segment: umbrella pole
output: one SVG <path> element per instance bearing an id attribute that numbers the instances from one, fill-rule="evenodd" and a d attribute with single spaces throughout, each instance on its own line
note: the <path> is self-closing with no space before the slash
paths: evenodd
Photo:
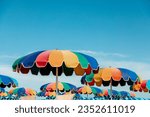
<path id="1" fill-rule="evenodd" d="M 111 78 L 110 85 L 110 97 L 112 101 L 112 80 Z"/>
<path id="2" fill-rule="evenodd" d="M 58 94 L 58 67 L 56 67 L 56 98 Z"/>

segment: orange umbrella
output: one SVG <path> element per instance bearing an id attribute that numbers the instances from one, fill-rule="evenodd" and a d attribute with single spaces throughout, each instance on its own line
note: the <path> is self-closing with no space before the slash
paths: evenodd
<path id="1" fill-rule="evenodd" d="M 130 70 L 122 68 L 113 68 L 109 67 L 111 68 L 103 68 L 99 69 L 98 73 L 92 75 L 90 74 L 91 75 L 86 75 L 82 77 L 81 82 L 83 84 L 87 84 L 92 85 L 96 84 L 97 86 L 101 86 L 103 84 L 104 86 L 108 86 L 110 85 L 111 98 L 112 96 L 112 86 L 118 86 L 119 83 L 121 86 L 125 86 L 127 82 L 128 85 L 132 85 L 136 82 L 140 81 L 140 79 L 136 73 Z M 91 78 L 92 79 L 93 77 L 93 81 L 91 82 L 90 82 L 87 80 Z"/>
<path id="2" fill-rule="evenodd" d="M 80 87 L 78 90 L 78 93 L 87 94 L 92 94 L 92 88 L 91 90 L 90 86 L 82 86 L 84 87 Z"/>
<path id="3" fill-rule="evenodd" d="M 0 97 L 6 97 L 8 94 L 5 92 L 0 92 Z"/>

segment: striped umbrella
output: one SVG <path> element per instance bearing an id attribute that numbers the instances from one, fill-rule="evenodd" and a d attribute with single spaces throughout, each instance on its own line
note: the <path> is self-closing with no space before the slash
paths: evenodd
<path id="1" fill-rule="evenodd" d="M 45 50 L 43 51 L 39 51 L 22 57 L 16 60 L 12 66 L 13 70 L 25 74 L 29 73 L 30 70 L 32 74 L 36 75 L 40 72 L 41 75 L 49 75 L 51 71 L 56 77 L 56 92 L 58 95 L 58 76 L 59 76 L 63 73 L 67 76 L 71 76 L 73 73 L 74 70 L 75 74 L 81 76 L 85 74 L 89 74 L 92 72 L 96 73 L 98 69 L 98 64 L 96 60 L 94 58 L 84 54 L 78 52 L 74 52 L 66 50 Z"/>
<path id="2" fill-rule="evenodd" d="M 97 86 L 101 86 L 101 85 L 105 86 L 109 86 L 110 84 L 110 90 L 112 93 L 112 86 L 118 86 L 120 84 L 121 86 L 125 86 L 127 84 L 129 85 L 133 85 L 135 82 L 139 82 L 140 80 L 139 76 L 134 72 L 130 70 L 123 68 L 101 68 L 97 74 L 94 74 L 92 73 L 88 75 L 84 75 L 81 79 L 81 83 L 83 84 L 87 84 L 91 86 L 93 86 L 95 83 Z M 93 80 L 92 81 L 92 82 L 88 80 L 89 79 Z"/>

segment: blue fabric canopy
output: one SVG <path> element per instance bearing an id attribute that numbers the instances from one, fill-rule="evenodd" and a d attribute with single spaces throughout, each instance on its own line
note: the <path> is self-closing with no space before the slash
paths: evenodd
<path id="1" fill-rule="evenodd" d="M 121 94 L 119 95 L 125 97 L 130 96 L 129 92 L 123 91 L 118 92 Z"/>
<path id="2" fill-rule="evenodd" d="M 122 73 L 122 77 L 124 80 L 125 81 L 129 81 L 130 78 L 132 80 L 130 81 L 136 82 L 138 78 L 138 75 L 134 72 L 130 70 L 123 68 L 118 68 Z"/>
<path id="3" fill-rule="evenodd" d="M 119 96 L 119 92 L 115 90 L 112 90 L 112 95 L 115 96 Z M 111 92 L 109 88 L 108 90 L 109 96 Z"/>
<path id="4" fill-rule="evenodd" d="M 1 88 L 5 88 L 6 86 L 11 87 L 11 86 L 14 87 L 18 86 L 18 84 L 17 80 L 8 76 L 0 75 L 0 86 Z"/>
<path id="5" fill-rule="evenodd" d="M 33 67 L 33 66 L 38 55 L 44 51 L 37 51 L 39 52 L 35 52 L 28 55 L 22 58 L 22 60 L 20 61 L 21 65 L 22 63 L 25 68 L 29 68 Z"/>

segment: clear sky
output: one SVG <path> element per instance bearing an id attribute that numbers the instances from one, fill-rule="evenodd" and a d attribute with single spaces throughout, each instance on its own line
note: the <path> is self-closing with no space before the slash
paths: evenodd
<path id="1" fill-rule="evenodd" d="M 66 49 L 80 51 L 88 54 L 94 56 L 98 60 L 100 65 L 104 66 L 127 67 L 137 72 L 145 79 L 149 79 L 150 77 L 149 68 L 150 70 L 150 56 L 149 52 L 150 48 L 150 1 L 148 0 L 62 0 L 0 0 L 0 65 L 2 66 L 0 69 L 0 73 L 11 74 L 3 67 L 10 66 L 6 69 L 11 69 L 12 62 L 18 57 L 37 50 L 54 49 Z M 10 73 L 17 77 L 20 77 L 15 74 Z"/>

